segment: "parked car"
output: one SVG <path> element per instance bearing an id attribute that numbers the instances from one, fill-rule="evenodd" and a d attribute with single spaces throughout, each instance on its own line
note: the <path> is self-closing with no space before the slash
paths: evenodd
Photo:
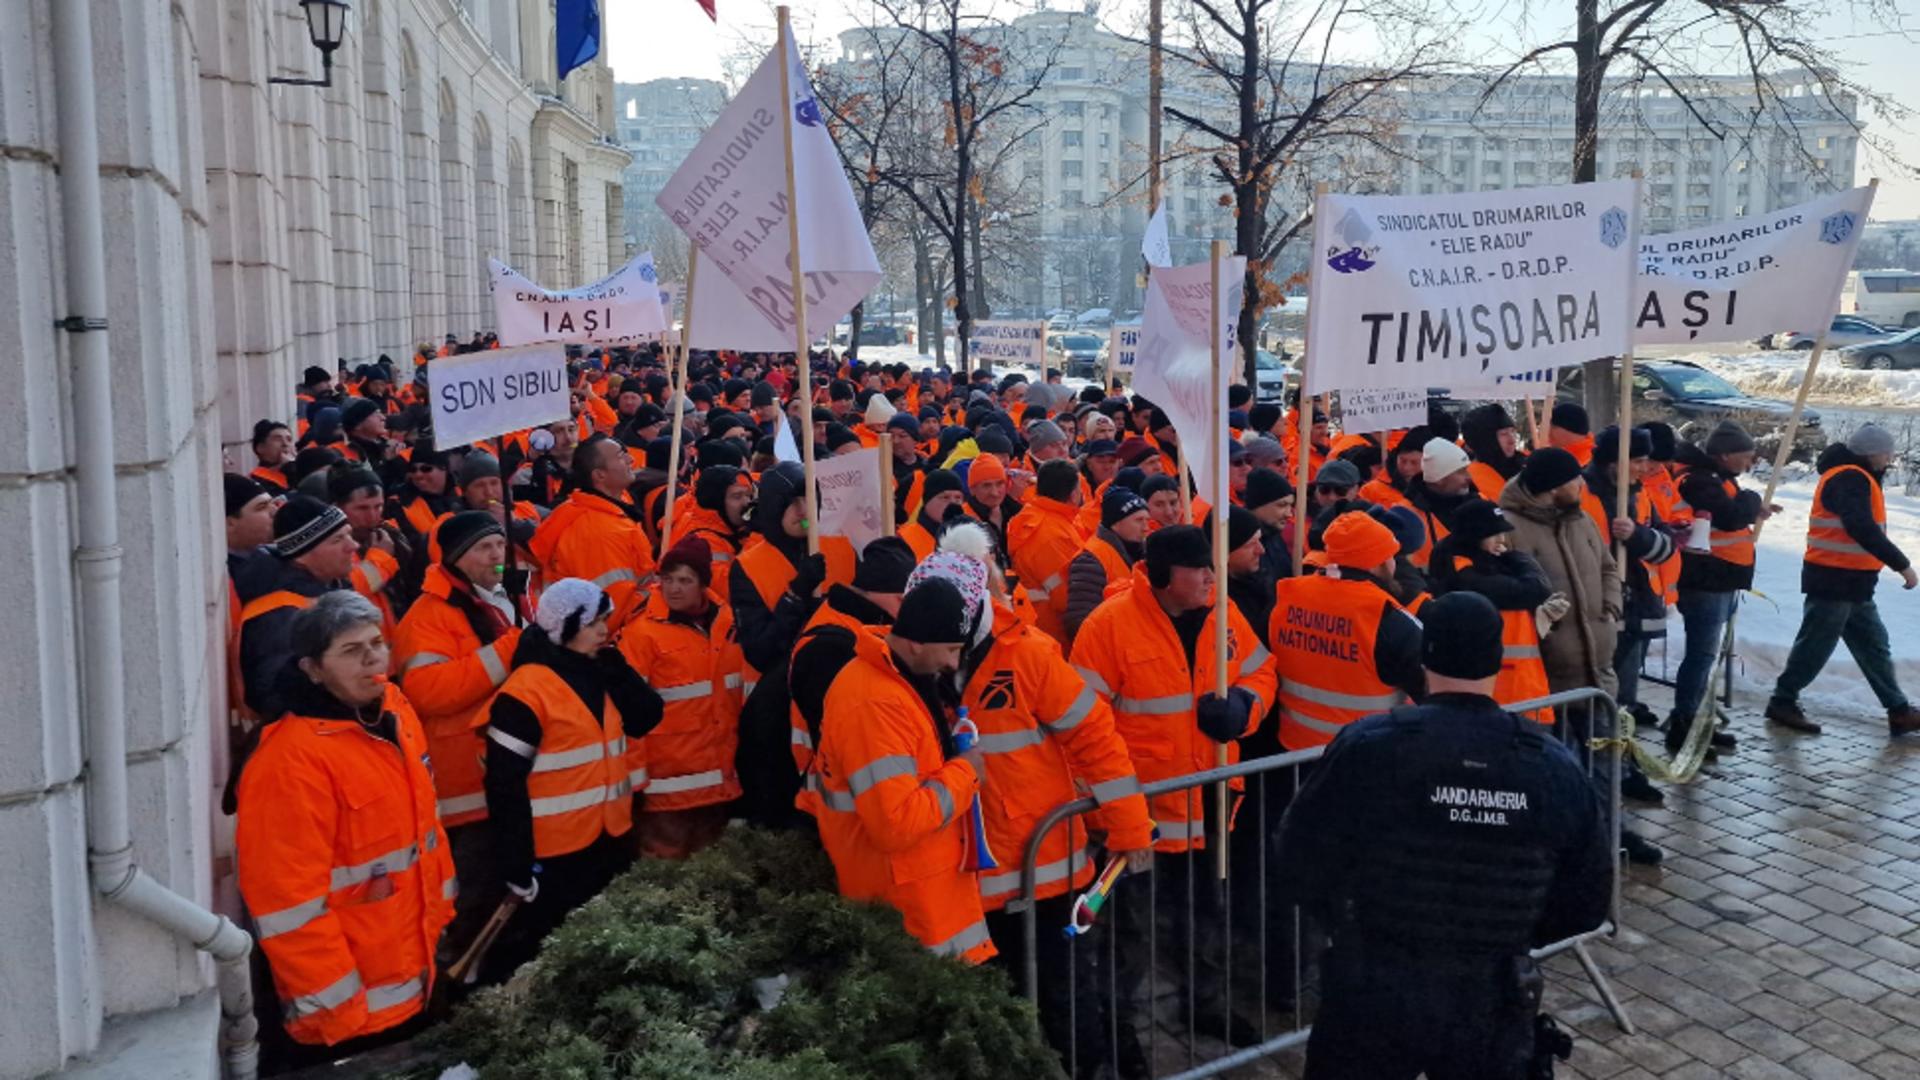
<path id="1" fill-rule="evenodd" d="M 1256 378 L 1254 397 L 1256 402 L 1284 403 L 1288 379 L 1294 375 L 1294 369 L 1284 363 L 1272 353 L 1265 349 L 1256 349 L 1255 354 Z"/>
<path id="2" fill-rule="evenodd" d="M 1111 325 L 1113 321 L 1112 311 L 1108 308 L 1101 307 L 1089 309 L 1080 313 L 1075 322 L 1076 326 L 1082 328 L 1103 329 Z"/>
<path id="3" fill-rule="evenodd" d="M 891 346 L 904 343 L 905 335 L 901 327 L 889 322 L 864 321 L 861 327 L 858 345 L 863 346 Z M 837 327 L 836 342 L 843 346 L 847 344 L 851 328 L 848 324 Z"/>
<path id="4" fill-rule="evenodd" d="M 1846 346 L 1836 352 L 1842 367 L 1881 370 L 1905 369 L 1920 367 L 1920 328 L 1904 331 L 1883 339 Z"/>
<path id="5" fill-rule="evenodd" d="M 1887 327 L 1858 316 L 1841 314 L 1834 316 L 1828 329 L 1826 340 L 1829 346 L 1835 348 L 1884 339 L 1900 332 L 1898 327 Z M 1798 331 L 1790 330 L 1773 335 L 1773 348 L 1796 350 L 1810 350 L 1816 345 L 1819 336 L 1817 331 Z"/>
<path id="6" fill-rule="evenodd" d="M 1106 337 L 1089 333 L 1068 332 L 1050 334 L 1047 340 L 1046 353 L 1048 366 L 1058 368 L 1064 376 L 1097 379 L 1101 376 L 1102 352 L 1107 342 Z"/>
<path id="7" fill-rule="evenodd" d="M 1674 360 L 1645 360 L 1636 362 L 1633 383 L 1633 412 L 1636 420 L 1658 420 L 1670 424 L 1682 440 L 1697 441 L 1704 438 L 1719 421 L 1729 419 L 1739 422 L 1759 441 L 1777 446 L 1792 412 L 1792 403 L 1780 399 L 1751 397 L 1720 376 L 1696 364 Z M 1819 413 L 1810 407 L 1802 411 L 1794 456 L 1815 454 L 1826 445 Z M 1584 402 L 1583 369 L 1573 367 L 1560 379 L 1559 401 Z M 1596 431 L 1610 422 L 1608 418 L 1594 417 L 1590 419 Z"/>

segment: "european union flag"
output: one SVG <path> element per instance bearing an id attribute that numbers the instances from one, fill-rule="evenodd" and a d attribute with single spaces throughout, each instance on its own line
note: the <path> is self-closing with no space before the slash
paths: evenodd
<path id="1" fill-rule="evenodd" d="M 587 63 L 598 54 L 601 41 L 601 24 L 596 0 L 557 0 L 556 13 L 556 38 L 558 77 L 562 81 L 574 69 Z"/>

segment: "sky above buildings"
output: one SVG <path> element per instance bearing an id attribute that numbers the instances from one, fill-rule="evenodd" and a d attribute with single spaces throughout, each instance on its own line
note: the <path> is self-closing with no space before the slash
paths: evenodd
<path id="1" fill-rule="evenodd" d="M 768 46 L 774 35 L 773 7 L 762 0 L 719 0 L 719 22 L 710 22 L 695 0 L 604 0 L 609 60 L 619 81 L 636 82 L 658 77 L 705 77 L 739 85 L 751 67 L 741 59 Z M 1920 12 L 1905 15 L 1908 38 L 1888 33 L 1884 24 L 1853 16 L 1843 5 L 1817 22 L 1813 35 L 1849 65 L 1849 76 L 1918 109 L 1920 103 Z M 1875 219 L 1920 218 L 1920 115 L 1897 124 L 1887 119 L 1868 114 L 1868 133 L 1890 141 L 1908 166 L 1905 170 L 1862 146 L 1856 183 L 1878 175 L 1883 180 L 1874 211 Z M 802 42 L 828 43 L 835 34 L 862 21 L 869 6 L 856 0 L 825 0 L 815 4 L 794 3 L 796 36 Z M 1109 25 L 1123 32 L 1134 32 L 1132 8 L 1145 5 L 1108 2 Z M 1510 31 L 1503 37 L 1489 36 L 1481 58 L 1492 64 L 1517 35 Z M 1538 13 L 1529 22 L 1528 38 L 1545 41 L 1552 24 Z M 1033 5 L 1003 2 L 988 9 L 1006 18 L 1033 9 Z M 1479 25 L 1512 25 L 1512 19 L 1496 19 Z"/>

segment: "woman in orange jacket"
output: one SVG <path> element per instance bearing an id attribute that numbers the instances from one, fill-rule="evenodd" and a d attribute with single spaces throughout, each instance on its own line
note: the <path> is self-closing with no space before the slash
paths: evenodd
<path id="1" fill-rule="evenodd" d="M 665 703 L 661 722 L 646 741 L 647 789 L 634 820 L 638 854 L 658 858 L 686 858 L 717 840 L 726 824 L 731 803 L 742 793 L 735 765 L 742 697 L 742 655 L 734 634 L 732 612 L 711 589 L 715 555 L 700 535 L 688 535 L 675 542 L 659 562 L 660 587 L 621 637 L 620 651 Z"/>
<path id="2" fill-rule="evenodd" d="M 378 609 L 356 593 L 340 590 L 321 595 L 294 616 L 290 631 L 292 660 L 281 674 L 285 712 L 260 730 L 258 743 L 242 767 L 237 792 L 237 863 L 239 887 L 273 976 L 286 1034 L 295 1044 L 334 1048 L 373 1036 L 399 1037 L 421 1015 L 431 993 L 439 938 L 452 916 L 457 885 L 445 834 L 438 819 L 425 737 L 405 696 L 387 681 L 388 653 Z M 319 1057 L 292 1052 L 293 1064 Z"/>

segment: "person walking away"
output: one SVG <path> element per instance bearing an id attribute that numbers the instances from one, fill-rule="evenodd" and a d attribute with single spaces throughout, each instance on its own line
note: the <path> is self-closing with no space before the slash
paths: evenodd
<path id="1" fill-rule="evenodd" d="M 733 630 L 733 613 L 711 588 L 715 554 L 700 535 L 690 534 L 676 541 L 660 559 L 660 587 L 620 639 L 620 651 L 665 703 L 661 722 L 645 741 L 645 755 L 630 751 L 634 768 L 645 767 L 649 778 L 643 801 L 635 809 L 636 850 L 642 857 L 684 859 L 716 841 L 727 823 L 731 804 L 742 792 L 735 765 L 742 700 L 742 657 Z"/>
<path id="2" fill-rule="evenodd" d="M 854 659 L 837 675 L 824 701 L 820 744 L 812 764 L 821 796 L 820 832 L 844 898 L 883 902 L 901 913 L 907 931 L 932 952 L 978 965 L 997 954 L 984 920 L 976 874 L 963 868 L 967 831 L 965 812 L 978 792 L 984 753 L 977 745 L 963 755 L 956 752 L 941 699 L 940 680 L 952 676 L 973 633 L 960 592 L 947 580 L 929 580 L 907 591 L 891 628 L 863 628 L 857 635 Z"/>
<path id="3" fill-rule="evenodd" d="M 1650 642 L 1666 637 L 1666 606 L 1661 568 L 1679 560 L 1679 548 L 1665 522 L 1660 518 L 1641 481 L 1653 468 L 1651 435 L 1642 428 L 1633 429 L 1623 448 L 1617 426 L 1608 426 L 1596 439 L 1592 460 L 1584 473 L 1583 509 L 1612 544 L 1623 543 L 1627 561 L 1621 568 L 1624 580 L 1623 613 L 1612 665 L 1618 684 L 1614 702 L 1634 713 L 1636 721 L 1651 729 L 1656 718 L 1638 698 L 1639 677 Z M 1631 756 L 1623 758 L 1622 794 L 1631 800 L 1659 804 L 1665 801 Z M 1618 486 L 1624 479 L 1629 485 L 1629 518 L 1614 518 Z M 1626 462 L 1620 461 L 1622 448 L 1626 450 Z"/>
<path id="4" fill-rule="evenodd" d="M 388 658 L 380 611 L 356 593 L 337 589 L 291 615 L 277 697 L 286 707 L 259 731 L 258 743 L 241 766 L 237 787 L 236 856 L 239 888 L 272 975 L 284 1036 L 294 1044 L 278 1063 L 291 1067 L 328 1060 L 412 1033 L 433 989 L 436 944 L 452 916 L 457 885 L 445 835 L 437 815 L 426 740 L 407 698 L 387 680 Z"/>
<path id="5" fill-rule="evenodd" d="M 1889 638 L 1873 597 L 1882 568 L 1898 573 L 1906 590 L 1920 586 L 1920 575 L 1888 535 L 1883 479 L 1896 454 L 1893 436 L 1875 424 L 1864 424 L 1844 443 L 1832 443 L 1816 461 L 1821 475 L 1814 494 L 1802 571 L 1803 619 L 1766 709 L 1766 719 L 1794 731 L 1818 735 L 1822 728 L 1799 707 L 1799 695 L 1831 658 L 1835 645 L 1842 639 L 1887 714 L 1891 736 L 1920 732 L 1920 716 L 1898 685 L 1891 657 Z"/>
<path id="6" fill-rule="evenodd" d="M 1710 549 L 1704 553 L 1683 549 L 1677 606 L 1683 620 L 1686 647 L 1675 681 L 1673 712 L 1669 716 L 1666 743 L 1669 754 L 1677 753 L 1709 695 L 1709 682 L 1722 647 L 1725 628 L 1737 609 L 1739 593 L 1752 587 L 1755 561 L 1754 528 L 1779 510 L 1764 503 L 1760 493 L 1741 489 L 1736 480 L 1751 468 L 1757 452 L 1754 440 L 1738 423 L 1722 420 L 1700 445 L 1682 444 L 1675 455 L 1682 471 L 1678 491 L 1694 516 L 1711 520 Z M 1738 744 L 1730 732 L 1714 731 L 1710 749 L 1731 753 Z"/>
<path id="7" fill-rule="evenodd" d="M 1302 904 L 1332 930 L 1333 945 L 1321 958 L 1322 1001 L 1307 1048 L 1306 1080 L 1527 1080 L 1543 980 L 1528 950 L 1598 926 L 1608 910 L 1612 861 L 1603 804 L 1572 753 L 1540 726 L 1502 710 L 1492 696 L 1504 653 L 1505 622 L 1490 600 L 1458 591 L 1430 602 L 1420 654 L 1429 695 L 1425 703 L 1359 719 L 1336 737 L 1285 815 L 1274 852 Z"/>
<path id="8" fill-rule="evenodd" d="M 1543 609 L 1542 657 L 1551 692 L 1597 687 L 1611 696 L 1617 689 L 1613 667 L 1620 616 L 1620 575 L 1608 542 L 1583 509 L 1584 483 L 1579 463 L 1564 448 L 1550 447 L 1534 451 L 1519 474 L 1504 488 L 1499 505 L 1513 525 L 1511 547 L 1532 557 L 1545 572 L 1554 590 Z M 1618 840 L 1632 862 L 1653 866 L 1663 859 L 1662 851 L 1624 826 Z M 1566 732 L 1578 744 L 1595 735 L 1611 735 L 1611 727 L 1594 731 L 1591 709 L 1565 711 Z"/>
<path id="9" fill-rule="evenodd" d="M 1090 883 L 1096 870 L 1086 846 L 1088 828 L 1104 833 L 1108 851 L 1125 856 L 1133 869 L 1145 869 L 1152 861 L 1153 824 L 1127 749 L 1114 728 L 1112 711 L 1065 660 L 1057 644 L 1010 604 L 1006 581 L 998 568 L 944 548 L 914 570 L 908 589 L 931 577 L 950 581 L 959 589 L 978 631 L 963 656 L 956 678 L 960 703 L 978 727 L 984 765 L 980 801 L 988 846 L 1001 865 L 978 876 L 988 929 L 1000 954 L 995 960 L 1016 982 L 1026 971 L 1024 915 L 1007 909 L 1019 895 L 1022 860 L 1040 816 L 1087 791 L 1101 806 L 1073 827 L 1059 825 L 1043 839 L 1036 861 L 1036 905 L 1040 924 L 1050 929 L 1068 924 L 1076 892 Z M 1106 1056 L 1103 994 L 1083 997 L 1075 1026 L 1071 986 L 1093 986 L 1096 944 L 1046 932 L 1036 939 L 1043 1030 L 1064 1063 L 1077 1062 L 1080 1075 L 1092 1076 Z"/>
<path id="10" fill-rule="evenodd" d="M 530 545 L 545 582 L 555 582 L 571 576 L 587 580 L 606 592 L 614 605 L 609 629 L 617 634 L 640 609 L 645 599 L 645 585 L 656 569 L 653 548 L 626 493 L 633 473 L 630 458 L 617 441 L 602 434 L 585 439 L 573 454 L 572 491 L 539 526 Z"/>
<path id="11" fill-rule="evenodd" d="M 1073 666 L 1114 711 L 1116 726 L 1144 783 L 1213 768 L 1222 745 L 1230 763 L 1240 758 L 1238 740 L 1249 733 L 1274 700 L 1275 679 L 1273 659 L 1238 610 L 1215 587 L 1211 547 L 1205 533 L 1191 525 L 1169 525 L 1147 537 L 1144 562 L 1134 568 L 1129 586 L 1102 603 L 1082 624 L 1071 654 Z M 1123 941 L 1117 974 L 1123 1014 L 1118 1020 L 1121 1074 L 1138 1075 L 1145 1062 L 1138 1035 L 1148 1018 L 1137 1015 L 1130 1002 L 1147 976 L 1152 935 L 1148 889 L 1174 917 L 1177 951 L 1185 951 L 1186 925 L 1193 931 L 1194 984 L 1183 987 L 1203 1033 L 1224 1035 L 1236 1047 L 1258 1042 L 1255 1027 L 1228 1010 L 1220 892 L 1199 887 L 1191 910 L 1184 901 L 1186 886 L 1212 872 L 1206 857 L 1209 805 L 1197 790 L 1160 796 L 1149 802 L 1158 833 L 1154 874 L 1123 880 L 1115 930 Z M 1214 603 L 1227 602 L 1227 695 L 1218 696 Z"/>
<path id="12" fill-rule="evenodd" d="M 441 560 L 425 570 L 421 596 L 401 620 L 393 646 L 399 684 L 417 709 L 431 757 L 438 812 L 449 837 L 452 856 L 463 885 L 448 943 L 457 951 L 471 941 L 497 905 L 504 890 L 486 814 L 484 775 L 486 706 L 508 674 L 508 666 L 519 639 L 502 586 L 507 538 L 497 520 L 485 511 L 468 510 L 447 517 L 435 532 Z"/>
<path id="13" fill-rule="evenodd" d="M 1532 556 L 1512 549 L 1510 541 L 1514 526 L 1496 504 L 1476 497 L 1453 512 L 1450 535 L 1433 549 L 1432 580 L 1436 597 L 1462 591 L 1477 593 L 1492 602 L 1503 618 L 1504 659 L 1491 696 L 1504 707 L 1547 696 L 1551 691 L 1541 656 L 1537 611 L 1552 595 L 1552 584 Z M 1554 718 L 1551 708 L 1523 714 L 1550 727 Z"/>
<path id="14" fill-rule="evenodd" d="M 1400 543 L 1388 527 L 1361 510 L 1341 513 L 1324 529 L 1325 572 L 1279 581 L 1267 632 L 1279 674 L 1279 740 L 1284 750 L 1293 751 L 1324 745 L 1351 722 L 1423 694 L 1418 657 L 1419 626 L 1390 593 Z"/>
<path id="15" fill-rule="evenodd" d="M 504 977 L 533 955 L 542 940 L 570 912 L 594 896 L 631 863 L 632 792 L 645 787 L 646 774 L 631 751 L 660 721 L 664 703 L 609 642 L 614 600 L 596 584 L 576 578 L 554 581 L 542 595 L 535 624 L 521 633 L 510 674 L 489 706 L 484 787 L 506 889 L 525 905 L 487 959 L 492 970 L 481 978 Z"/>
<path id="16" fill-rule="evenodd" d="M 1071 460 L 1057 459 L 1043 462 L 1036 473 L 1035 494 L 1007 526 L 1006 551 L 1012 567 L 1036 608 L 1037 628 L 1063 646 L 1067 643 L 1065 620 L 1069 594 L 1068 579 L 1070 565 L 1086 540 L 1077 523 L 1081 493 L 1078 469 Z"/>

